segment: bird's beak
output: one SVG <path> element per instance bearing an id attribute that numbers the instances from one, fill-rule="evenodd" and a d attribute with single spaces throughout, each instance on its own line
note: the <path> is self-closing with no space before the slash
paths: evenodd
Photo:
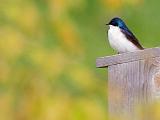
<path id="1" fill-rule="evenodd" d="M 106 25 L 110 25 L 108 24 L 110 23 L 106 24 Z"/>

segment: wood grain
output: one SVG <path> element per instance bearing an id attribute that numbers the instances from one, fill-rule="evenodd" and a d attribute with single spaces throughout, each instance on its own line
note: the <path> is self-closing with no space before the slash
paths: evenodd
<path id="1" fill-rule="evenodd" d="M 101 57 L 97 58 L 96 63 L 96 67 L 102 68 L 105 67 L 118 64 L 131 62 L 134 61 L 143 60 L 145 59 L 159 57 L 160 55 L 160 48 L 156 47 L 158 48 L 153 48 L 141 50 L 134 52 L 130 52 L 116 55 L 110 56 Z"/>
<path id="2" fill-rule="evenodd" d="M 119 118 L 123 116 L 128 117 L 128 119 L 132 120 L 132 118 L 136 119 L 135 110 L 136 106 L 141 106 L 146 105 L 150 103 L 159 95 L 160 91 L 160 66 L 159 61 L 160 63 L 160 58 L 147 58 L 147 59 L 135 61 L 114 65 L 109 66 L 108 69 L 109 74 L 108 87 L 108 95 L 109 115 L 111 116 L 115 116 L 115 115 Z M 158 60 L 159 62 L 156 61 Z"/>
<path id="3" fill-rule="evenodd" d="M 149 48 L 151 49 L 147 49 L 139 51 L 121 54 L 111 56 L 101 57 L 96 60 L 96 66 L 102 68 L 108 67 L 108 97 L 109 115 L 112 119 L 112 117 L 121 120 L 127 120 L 125 119 L 132 120 L 139 120 L 138 116 L 136 114 L 136 110 L 137 106 L 141 106 L 145 108 L 144 106 L 146 106 L 155 101 L 160 99 L 160 48 Z"/>

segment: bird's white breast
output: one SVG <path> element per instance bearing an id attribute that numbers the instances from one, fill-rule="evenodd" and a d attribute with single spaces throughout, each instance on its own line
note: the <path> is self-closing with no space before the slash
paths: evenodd
<path id="1" fill-rule="evenodd" d="M 138 50 L 138 49 L 133 43 L 128 40 L 127 39 L 123 33 L 121 32 L 120 28 L 115 26 L 109 25 L 110 29 L 109 27 L 108 34 L 108 36 L 109 42 L 112 48 L 119 52 L 119 53 L 130 52 Z"/>

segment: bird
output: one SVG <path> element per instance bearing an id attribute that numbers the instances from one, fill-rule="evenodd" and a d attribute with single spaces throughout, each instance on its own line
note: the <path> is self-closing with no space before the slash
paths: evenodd
<path id="1" fill-rule="evenodd" d="M 129 52 L 133 52 L 138 50 L 142 50 L 144 49 L 143 47 L 135 36 L 129 29 L 125 23 L 122 19 L 118 17 L 114 17 L 108 24 L 105 24 L 109 26 L 108 35 L 108 39 L 111 47 L 118 52 L 118 54 Z"/>

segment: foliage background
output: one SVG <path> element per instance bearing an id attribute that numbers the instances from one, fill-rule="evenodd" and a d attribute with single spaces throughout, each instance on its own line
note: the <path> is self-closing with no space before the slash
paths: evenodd
<path id="1" fill-rule="evenodd" d="M 160 33 L 160 22 L 159 7 L 160 1 L 156 0 L 75 0 L 8 0 L 0 0 L 0 107 L 0 119 L 3 120 L 83 120 L 107 120 L 107 92 L 106 69 L 97 69 L 95 66 L 95 57 L 116 54 L 110 47 L 107 41 L 107 28 L 105 25 L 112 17 L 117 16 L 122 17 L 141 42 L 146 47 L 154 47 L 159 45 Z"/>

